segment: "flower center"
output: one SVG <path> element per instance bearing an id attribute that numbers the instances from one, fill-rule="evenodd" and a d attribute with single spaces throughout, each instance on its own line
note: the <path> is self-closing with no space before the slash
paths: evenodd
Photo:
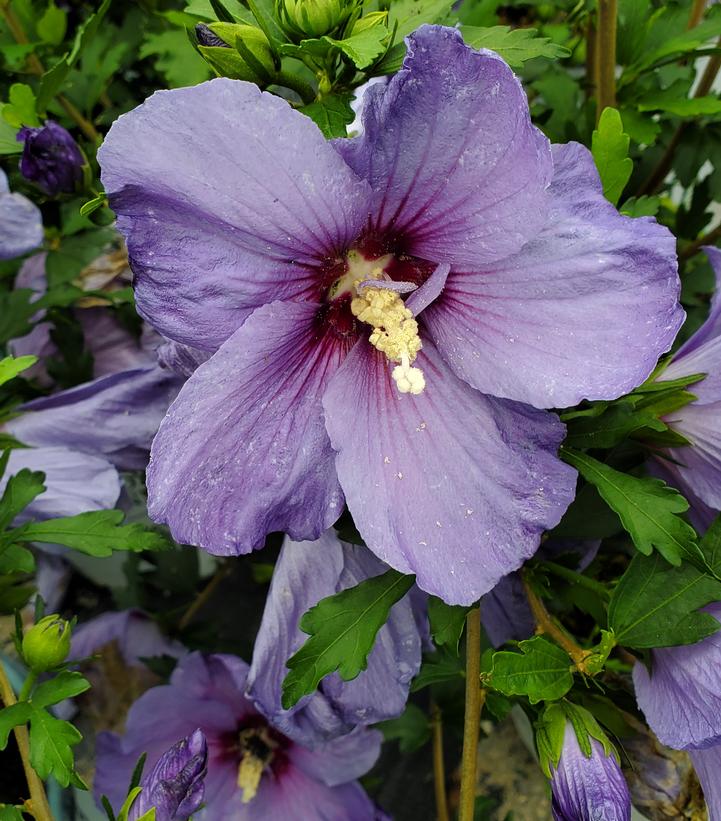
<path id="1" fill-rule="evenodd" d="M 275 750 L 279 745 L 271 736 L 266 727 L 254 727 L 241 730 L 239 736 L 240 761 L 238 771 L 237 783 L 242 792 L 242 803 L 248 803 L 256 796 L 262 776 L 267 766 L 272 762 Z"/>
<path id="2" fill-rule="evenodd" d="M 411 366 L 422 346 L 418 331 L 418 325 L 412 313 L 405 305 L 400 294 L 416 287 L 411 283 L 395 282 L 385 270 L 395 261 L 392 254 L 369 260 L 357 250 L 350 250 L 347 256 L 345 273 L 333 284 L 329 297 L 335 299 L 346 294 L 351 296 L 350 308 L 353 316 L 372 327 L 369 342 L 392 363 L 399 363 L 392 369 L 392 376 L 400 393 L 420 394 L 425 389 L 425 380 L 421 369 Z"/>

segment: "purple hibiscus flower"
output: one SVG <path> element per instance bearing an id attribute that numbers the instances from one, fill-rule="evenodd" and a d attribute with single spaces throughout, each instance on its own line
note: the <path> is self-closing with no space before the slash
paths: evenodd
<path id="1" fill-rule="evenodd" d="M 155 808 L 154 821 L 178 821 L 188 818 L 200 808 L 204 798 L 204 781 L 207 771 L 207 762 L 208 752 L 206 739 L 201 729 L 196 729 L 193 733 L 175 744 L 160 757 L 154 767 L 140 782 L 141 792 L 133 803 L 128 816 L 129 821 L 137 821 L 146 813 Z"/>
<path id="2" fill-rule="evenodd" d="M 83 180 L 83 166 L 87 163 L 74 138 L 64 127 L 53 121 L 48 121 L 41 127 L 22 127 L 17 135 L 17 140 L 23 143 L 23 152 L 20 162 L 20 171 L 24 177 L 34 183 L 50 197 L 63 193 L 73 194 Z"/>
<path id="3" fill-rule="evenodd" d="M 388 621 L 379 631 L 366 668 L 354 681 L 345 682 L 336 674 L 326 677 L 316 692 L 300 701 L 290 711 L 281 708 L 281 684 L 287 672 L 286 661 L 308 639 L 298 626 L 301 615 L 323 598 L 388 570 L 367 548 L 341 542 L 331 530 L 315 542 L 296 543 L 286 540 L 276 565 L 261 624 L 256 640 L 248 678 L 248 694 L 260 710 L 271 719 L 275 727 L 294 740 L 311 746 L 320 739 L 332 738 L 350 731 L 358 724 L 370 724 L 400 715 L 404 710 L 411 681 L 420 668 L 422 639 L 416 623 L 412 599 L 409 595 L 392 607 Z"/>
<path id="4" fill-rule="evenodd" d="M 696 400 L 665 417 L 667 423 L 691 442 L 690 446 L 668 449 L 661 454 L 669 459 L 658 459 L 657 464 L 666 479 L 687 495 L 695 513 L 695 523 L 708 525 L 709 515 L 721 510 L 721 250 L 706 246 L 705 250 L 716 276 L 716 288 L 707 320 L 679 349 L 668 366 L 657 379 L 662 382 L 701 373 L 707 374 L 703 380 L 688 387 L 697 396 Z"/>
<path id="5" fill-rule="evenodd" d="M 0 260 L 12 259 L 28 252 L 39 246 L 43 240 L 43 228 L 41 212 L 37 206 L 21 194 L 10 192 L 6 174 L 0 168 Z"/>
<path id="6" fill-rule="evenodd" d="M 586 756 L 579 745 L 572 723 L 567 721 L 561 755 L 557 768 L 551 767 L 552 811 L 555 821 L 630 821 L 631 805 L 628 788 L 615 755 L 607 755 L 602 744 L 592 736 L 587 737 L 592 749 L 590 757 Z"/>
<path id="7" fill-rule="evenodd" d="M 717 745 L 708 749 L 691 751 L 690 756 L 702 787 L 709 814 L 709 821 L 717 821 L 721 816 L 721 780 L 718 775 L 721 771 L 721 746 Z"/>
<path id="8" fill-rule="evenodd" d="M 286 817 L 315 821 L 373 821 L 375 808 L 355 779 L 367 772 L 378 757 L 381 738 L 378 732 L 360 728 L 344 736 L 311 749 L 293 742 L 268 722 L 245 695 L 248 666 L 235 656 L 191 654 L 180 661 L 167 686 L 156 687 L 143 694 L 129 710 L 124 737 L 107 733 L 97 736 L 97 767 L 94 786 L 95 795 L 107 795 L 113 805 L 122 803 L 135 761 L 146 751 L 148 766 L 153 767 L 170 743 L 199 727 L 206 737 L 208 749 L 205 806 L 195 817 L 200 821 L 275 821 Z"/>
<path id="9" fill-rule="evenodd" d="M 328 143 L 309 119 L 249 83 L 218 79 L 187 89 L 159 93 L 115 122 L 99 153 L 103 181 L 128 246 L 140 312 L 166 337 L 214 354 L 187 382 L 155 437 L 148 477 L 150 515 L 169 525 L 176 539 L 224 556 L 261 548 L 268 532 L 283 531 L 296 540 L 315 539 L 339 517 L 345 500 L 366 543 L 379 558 L 403 573 L 415 573 L 420 587 L 451 602 L 472 603 L 536 551 L 541 533 L 557 523 L 574 495 L 575 473 L 555 455 L 564 430 L 556 416 L 538 409 L 619 396 L 643 380 L 672 341 L 682 321 L 673 236 L 652 220 L 623 218 L 605 199 L 590 153 L 580 145 L 552 146 L 530 121 L 527 101 L 518 79 L 496 54 L 468 49 L 455 29 L 425 25 L 410 37 L 403 69 L 387 84 L 367 89 L 362 136 Z"/>
<path id="10" fill-rule="evenodd" d="M 652 667 L 650 671 L 640 662 L 634 665 L 633 677 L 637 701 L 649 724 L 661 742 L 675 749 L 702 749 L 721 743 L 721 633 L 716 633 L 695 644 L 654 649 L 652 653 Z M 715 603 L 703 609 L 721 622 L 721 603 Z"/>

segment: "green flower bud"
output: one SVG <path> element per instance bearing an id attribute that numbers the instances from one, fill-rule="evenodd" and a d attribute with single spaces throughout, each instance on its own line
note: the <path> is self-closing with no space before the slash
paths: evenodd
<path id="1" fill-rule="evenodd" d="M 260 83 L 270 83 L 276 70 L 273 54 L 266 36 L 260 29 L 249 25 L 219 22 L 208 24 L 201 24 L 196 27 L 196 34 L 199 52 L 220 76 Z M 249 59 L 247 52 L 251 55 Z"/>
<path id="2" fill-rule="evenodd" d="M 358 0 L 277 0 L 277 15 L 283 26 L 289 35 L 297 39 L 312 38 L 318 38 L 334 32 L 347 22 L 351 15 L 359 6 Z"/>
<path id="3" fill-rule="evenodd" d="M 71 645 L 71 627 L 69 622 L 63 619 L 58 614 L 52 614 L 44 617 L 24 634 L 22 645 L 23 657 L 30 670 L 35 673 L 42 673 L 53 669 L 62 663 L 69 654 Z"/>

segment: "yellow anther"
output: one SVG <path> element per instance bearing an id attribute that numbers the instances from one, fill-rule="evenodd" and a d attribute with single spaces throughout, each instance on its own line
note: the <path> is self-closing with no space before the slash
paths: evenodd
<path id="1" fill-rule="evenodd" d="M 251 753 L 247 751 L 242 757 L 238 771 L 237 783 L 242 792 L 242 803 L 247 804 L 256 796 L 265 766 L 265 762 Z"/>
<path id="2" fill-rule="evenodd" d="M 392 362 L 400 363 L 391 373 L 400 393 L 420 394 L 426 386 L 422 370 L 410 367 L 422 345 L 418 332 L 418 325 L 410 310 L 406 307 L 398 293 L 388 288 L 363 287 L 351 301 L 351 311 L 360 320 L 370 325 L 373 329 L 370 338 L 371 344 Z"/>

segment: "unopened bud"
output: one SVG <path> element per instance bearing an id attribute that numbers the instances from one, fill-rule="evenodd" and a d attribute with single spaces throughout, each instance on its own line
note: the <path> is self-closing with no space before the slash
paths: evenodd
<path id="1" fill-rule="evenodd" d="M 27 631 L 23 637 L 22 646 L 23 657 L 30 670 L 35 673 L 45 672 L 53 669 L 62 663 L 68 656 L 71 645 L 71 628 L 69 622 L 55 614 L 46 616 Z"/>
<path id="2" fill-rule="evenodd" d="M 346 23 L 359 4 L 354 0 L 277 0 L 277 10 L 279 19 L 290 36 L 301 39 L 306 38 L 318 38 L 324 35 L 333 33 Z"/>
<path id="3" fill-rule="evenodd" d="M 220 76 L 260 83 L 269 81 L 276 70 L 273 54 L 269 43 L 265 35 L 260 29 L 249 25 L 219 22 L 208 24 L 198 24 L 195 29 L 199 51 L 216 72 Z M 250 53 L 251 59 L 246 54 Z"/>

